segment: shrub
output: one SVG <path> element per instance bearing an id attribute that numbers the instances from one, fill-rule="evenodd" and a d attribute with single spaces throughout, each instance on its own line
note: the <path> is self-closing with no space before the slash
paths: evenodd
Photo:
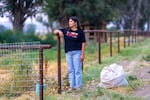
<path id="1" fill-rule="evenodd" d="M 0 34 L 0 42 L 3 43 L 7 43 L 20 41 L 20 38 L 19 37 L 21 36 L 14 34 L 14 32 L 10 30 L 6 30 L 8 31 L 4 31 L 4 32 Z"/>
<path id="2" fill-rule="evenodd" d="M 22 41 L 27 42 L 40 41 L 42 40 L 38 37 L 38 36 L 33 33 L 29 33 L 24 35 L 23 34 Z"/>
<path id="3" fill-rule="evenodd" d="M 53 46 L 57 45 L 56 44 L 56 40 L 54 39 L 54 35 L 51 33 L 49 33 L 44 36 L 46 38 L 43 39 L 41 38 L 37 35 L 33 33 L 25 33 L 27 34 L 19 33 L 14 33 L 14 32 L 10 30 L 6 30 L 8 31 L 4 31 L 3 33 L 0 33 L 0 43 L 8 43 L 23 42 L 29 42 L 40 41 L 40 43 L 45 44 L 51 44 Z"/>
<path id="4" fill-rule="evenodd" d="M 46 33 L 46 38 L 40 42 L 43 44 L 51 44 L 53 46 L 57 45 L 56 44 L 56 40 L 54 38 L 54 34 L 50 33 L 48 33 L 47 35 Z"/>

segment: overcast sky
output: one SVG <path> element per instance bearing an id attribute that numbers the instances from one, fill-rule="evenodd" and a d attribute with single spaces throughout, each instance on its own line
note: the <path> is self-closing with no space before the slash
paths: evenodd
<path id="1" fill-rule="evenodd" d="M 31 18 L 33 19 L 29 18 L 25 21 L 25 27 L 24 25 L 25 30 L 27 26 L 29 24 L 35 24 L 36 26 L 36 32 L 45 33 L 46 31 L 46 27 L 42 25 L 42 24 L 38 22 L 33 18 Z M 12 25 L 10 21 L 7 17 L 3 16 L 5 17 L 0 17 L 0 25 L 3 25 L 9 29 L 12 29 Z"/>

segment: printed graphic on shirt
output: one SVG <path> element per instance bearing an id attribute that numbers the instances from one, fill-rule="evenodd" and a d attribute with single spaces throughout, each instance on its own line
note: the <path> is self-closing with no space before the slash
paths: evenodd
<path id="1" fill-rule="evenodd" d="M 74 38 L 77 38 L 78 34 L 79 33 L 74 32 L 70 32 L 68 31 L 66 35 Z"/>

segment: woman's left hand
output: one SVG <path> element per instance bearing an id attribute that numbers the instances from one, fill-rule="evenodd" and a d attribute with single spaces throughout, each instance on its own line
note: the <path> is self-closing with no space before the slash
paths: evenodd
<path id="1" fill-rule="evenodd" d="M 84 56 L 85 55 L 81 54 L 80 59 L 81 62 L 85 61 L 84 60 Z"/>

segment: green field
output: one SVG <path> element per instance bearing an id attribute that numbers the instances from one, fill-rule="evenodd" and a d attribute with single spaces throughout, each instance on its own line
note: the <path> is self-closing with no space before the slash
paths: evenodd
<path id="1" fill-rule="evenodd" d="M 102 64 L 98 64 L 97 55 L 97 46 L 96 42 L 87 44 L 85 55 L 84 69 L 83 74 L 83 89 L 82 91 L 78 93 L 74 92 L 69 94 L 65 92 L 65 90 L 64 89 L 61 95 L 57 94 L 53 94 L 47 95 L 45 97 L 46 100 L 50 100 L 51 99 L 56 100 L 61 98 L 61 100 L 69 100 L 73 98 L 75 98 L 72 100 L 145 100 L 144 98 L 136 97 L 131 95 L 132 93 L 137 87 L 142 85 L 145 84 L 141 79 L 137 79 L 136 77 L 131 74 L 132 75 L 127 75 L 126 77 L 129 83 L 129 85 L 125 87 L 120 87 L 113 89 L 103 89 L 98 87 L 98 83 L 100 82 L 100 73 L 103 67 L 107 66 L 113 63 L 118 63 L 125 60 L 130 61 L 137 59 L 143 59 L 144 56 L 149 55 L 150 55 L 150 45 L 148 44 L 150 41 L 150 39 L 146 39 L 148 40 L 144 40 L 144 42 L 137 43 L 129 47 L 127 47 L 121 50 L 122 51 L 118 54 L 114 54 L 113 57 L 109 57 L 107 56 L 102 58 Z M 103 45 L 102 46 L 102 55 L 109 54 L 109 46 L 105 44 Z M 62 50 L 62 59 L 65 59 L 64 53 Z M 49 59 L 54 60 L 57 58 L 50 58 L 49 56 Z M 47 55 L 50 53 L 47 53 L 52 51 L 46 51 Z M 57 53 L 53 53 L 53 56 L 56 56 L 56 54 Z M 54 48 L 53 51 L 54 52 L 56 51 L 56 48 Z"/>

